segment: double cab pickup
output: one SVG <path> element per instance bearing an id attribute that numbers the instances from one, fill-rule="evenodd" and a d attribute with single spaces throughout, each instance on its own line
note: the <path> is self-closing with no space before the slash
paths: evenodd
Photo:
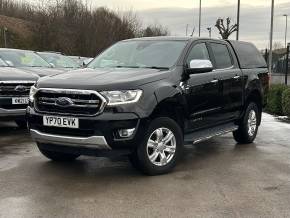
<path id="1" fill-rule="evenodd" d="M 82 155 L 107 156 L 119 154 L 127 155 L 132 163 L 136 168 L 149 175 L 163 174 L 172 170 L 184 153 L 184 145 L 197 143 L 215 136 L 233 132 L 233 137 L 239 143 L 251 143 L 255 140 L 261 121 L 262 109 L 265 104 L 264 96 L 268 90 L 269 78 L 267 65 L 258 50 L 253 44 L 245 42 L 185 37 L 154 37 L 125 40 L 115 44 L 96 57 L 86 68 L 66 73 L 42 78 L 31 88 L 29 106 L 27 110 L 28 123 L 32 137 L 36 142 L 41 153 L 50 159 L 57 161 L 71 161 Z"/>

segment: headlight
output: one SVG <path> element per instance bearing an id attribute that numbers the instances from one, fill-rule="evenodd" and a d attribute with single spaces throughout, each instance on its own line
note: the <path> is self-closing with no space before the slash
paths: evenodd
<path id="1" fill-rule="evenodd" d="M 108 100 L 108 106 L 120 105 L 125 104 L 133 103 L 137 102 L 140 98 L 142 94 L 142 90 L 126 90 L 122 91 L 104 91 L 100 93 Z"/>
<path id="2" fill-rule="evenodd" d="M 34 97 L 38 89 L 34 86 L 33 85 L 30 89 L 29 97 L 29 101 L 32 102 L 34 102 Z"/>

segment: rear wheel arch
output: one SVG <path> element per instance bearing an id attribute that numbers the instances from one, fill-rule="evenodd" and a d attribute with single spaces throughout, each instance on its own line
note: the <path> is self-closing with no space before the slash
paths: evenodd
<path id="1" fill-rule="evenodd" d="M 245 100 L 245 106 L 244 110 L 246 110 L 247 106 L 251 103 L 255 103 L 257 106 L 259 111 L 258 122 L 259 126 L 261 122 L 261 116 L 263 108 L 263 98 L 261 92 L 257 89 L 253 89 L 255 90 L 251 90 L 248 94 Z"/>

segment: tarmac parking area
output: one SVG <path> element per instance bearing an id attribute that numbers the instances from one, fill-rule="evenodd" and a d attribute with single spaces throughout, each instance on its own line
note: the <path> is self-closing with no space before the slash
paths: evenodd
<path id="1" fill-rule="evenodd" d="M 83 157 L 72 163 L 55 163 L 48 160 L 40 154 L 26 131 L 17 129 L 13 123 L 0 123 L 0 217 L 135 217 L 290 217 L 290 124 L 279 122 L 269 114 L 264 114 L 262 125 L 255 143 L 247 145 L 237 145 L 230 134 L 212 139 L 194 146 L 187 146 L 186 154 L 174 171 L 168 175 L 149 177 L 141 174 L 133 168 L 125 157 L 111 160 L 105 158 Z"/>

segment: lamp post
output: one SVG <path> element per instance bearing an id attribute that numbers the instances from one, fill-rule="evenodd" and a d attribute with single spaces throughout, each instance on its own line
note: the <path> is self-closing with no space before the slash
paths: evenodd
<path id="1" fill-rule="evenodd" d="M 272 52 L 273 44 L 273 25 L 274 9 L 274 0 L 272 0 L 271 5 L 271 17 L 270 32 L 270 44 L 269 59 L 269 72 L 271 78 L 272 70 L 272 62 L 273 50 Z"/>
<path id="2" fill-rule="evenodd" d="M 290 43 L 288 43 L 287 47 L 286 51 L 287 49 L 286 60 L 286 64 L 285 69 L 286 67 L 285 72 L 285 83 L 287 86 L 288 82 L 288 75 L 289 61 L 289 54 L 290 50 L 289 52 Z"/>
<path id="3" fill-rule="evenodd" d="M 236 36 L 236 40 L 239 40 L 239 36 L 240 22 L 240 0 L 238 0 L 237 15 L 237 29 Z"/>
<path id="4" fill-rule="evenodd" d="M 7 48 L 7 42 L 6 33 L 8 29 L 5 27 L 4 28 L 4 33 L 3 31 L 4 35 L 4 47 Z"/>
<path id="5" fill-rule="evenodd" d="M 201 0 L 200 0 L 199 7 L 199 38 L 201 35 Z"/>
<path id="6" fill-rule="evenodd" d="M 286 14 L 282 15 L 286 18 L 286 22 L 285 31 L 285 49 L 287 46 L 287 36 L 288 22 L 288 15 Z"/>
<path id="7" fill-rule="evenodd" d="M 209 38 L 211 38 L 211 35 L 212 29 L 213 28 L 209 27 L 207 29 L 209 32 Z"/>

